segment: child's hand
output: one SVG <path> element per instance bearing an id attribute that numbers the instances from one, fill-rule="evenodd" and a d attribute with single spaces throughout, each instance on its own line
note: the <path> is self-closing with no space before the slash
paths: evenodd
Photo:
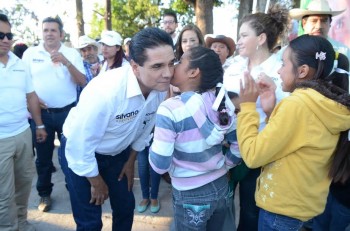
<path id="1" fill-rule="evenodd" d="M 242 80 L 240 82 L 240 93 L 239 95 L 240 99 L 240 103 L 249 102 L 256 102 L 259 95 L 259 91 L 257 86 L 253 78 L 252 77 L 249 73 L 250 72 L 245 72 L 244 75 L 244 84 Z"/>

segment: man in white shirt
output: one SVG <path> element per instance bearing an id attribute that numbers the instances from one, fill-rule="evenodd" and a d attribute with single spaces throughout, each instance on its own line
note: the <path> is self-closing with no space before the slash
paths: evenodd
<path id="1" fill-rule="evenodd" d="M 51 194 L 53 186 L 51 179 L 53 166 L 52 159 L 54 147 L 55 133 L 57 133 L 58 138 L 61 139 L 62 127 L 69 110 L 74 106 L 77 99 L 77 85 L 86 86 L 86 81 L 84 71 L 83 61 L 80 54 L 76 49 L 67 47 L 60 42 L 64 38 L 63 25 L 59 17 L 54 18 L 48 17 L 43 20 L 42 26 L 44 42 L 35 47 L 31 47 L 26 50 L 23 56 L 23 60 L 29 69 L 35 90 L 39 98 L 40 102 L 43 123 L 48 135 L 46 142 L 34 142 L 36 150 L 36 166 L 38 177 L 36 186 L 40 197 L 39 210 L 44 212 L 50 210 L 51 204 Z M 34 135 L 37 130 L 38 125 L 32 120 L 31 126 Z"/>
<path id="2" fill-rule="evenodd" d="M 61 165 L 66 177 L 74 218 L 77 225 L 77 230 L 101 230 L 102 226 L 101 213 L 101 206 L 109 196 L 113 213 L 113 230 L 131 230 L 135 205 L 135 200 L 132 190 L 134 174 L 134 162 L 138 151 L 142 151 L 148 144 L 155 121 L 156 110 L 165 97 L 174 71 L 174 65 L 175 59 L 171 37 L 165 32 L 157 28 L 146 28 L 137 33 L 131 40 L 130 49 L 131 60 L 129 65 L 124 66 L 102 73 L 88 84 L 82 93 L 78 105 L 72 109 L 67 118 L 63 128 L 64 135 L 59 152 L 59 157 Z"/>
<path id="3" fill-rule="evenodd" d="M 0 13 L 0 231 L 20 230 L 33 231 L 36 229 L 27 220 L 27 213 L 28 199 L 30 194 L 32 181 L 35 171 L 34 166 L 32 142 L 32 133 L 29 127 L 27 106 L 31 114 L 33 119 L 38 126 L 35 139 L 39 142 L 44 142 L 47 135 L 41 119 L 39 101 L 34 89 L 28 72 L 23 62 L 13 53 L 10 50 L 13 43 L 13 35 L 11 32 L 11 25 L 6 15 Z"/>
<path id="4" fill-rule="evenodd" d="M 163 16 L 163 20 L 162 22 L 163 26 L 163 30 L 165 30 L 172 38 L 174 46 L 175 46 L 176 43 L 178 38 L 178 34 L 176 31 L 176 30 L 178 26 L 177 16 L 175 12 L 173 11 L 166 11 Z"/>

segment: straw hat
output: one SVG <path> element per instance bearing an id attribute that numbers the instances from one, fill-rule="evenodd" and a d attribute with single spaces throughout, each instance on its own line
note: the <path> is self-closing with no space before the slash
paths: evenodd
<path id="1" fill-rule="evenodd" d="M 340 14 L 345 11 L 345 9 L 343 10 L 337 11 L 333 11 L 330 7 L 327 0 L 314 0 L 310 2 L 306 8 L 306 9 L 297 8 L 295 9 L 291 9 L 289 12 L 290 17 L 297 20 L 301 20 L 304 16 L 311 15 L 328 15 L 335 16 Z"/>
<path id="2" fill-rule="evenodd" d="M 207 47 L 210 48 L 212 44 L 212 43 L 217 42 L 223 43 L 228 47 L 229 51 L 229 57 L 232 56 L 236 48 L 235 42 L 234 42 L 232 38 L 228 37 L 227 37 L 224 35 L 219 35 L 207 34 L 205 37 L 205 42 Z"/>
<path id="3" fill-rule="evenodd" d="M 96 47 L 98 47 L 98 46 L 97 42 L 86 35 L 82 35 L 84 36 L 80 36 L 78 40 L 78 46 L 75 48 L 80 49 L 81 49 L 86 47 L 90 45 L 92 45 Z"/>

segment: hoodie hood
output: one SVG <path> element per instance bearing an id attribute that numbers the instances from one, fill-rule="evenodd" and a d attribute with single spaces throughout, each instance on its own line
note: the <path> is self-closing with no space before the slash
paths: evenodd
<path id="1" fill-rule="evenodd" d="M 314 113 L 329 131 L 333 134 L 338 134 L 343 131 L 350 130 L 350 110 L 345 107 L 345 106 L 338 103 L 337 102 L 326 97 L 314 90 L 309 88 L 310 89 L 297 89 L 291 94 L 297 97 L 305 103 Z"/>

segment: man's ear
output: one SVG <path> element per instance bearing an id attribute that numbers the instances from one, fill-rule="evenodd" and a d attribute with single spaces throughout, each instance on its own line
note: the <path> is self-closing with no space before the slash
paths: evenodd
<path id="1" fill-rule="evenodd" d="M 140 73 L 139 68 L 140 67 L 134 60 L 130 60 L 130 64 L 132 68 L 133 72 L 136 77 L 139 77 Z"/>
<path id="2" fill-rule="evenodd" d="M 299 67 L 298 68 L 298 78 L 301 79 L 307 78 L 310 74 L 310 67 L 307 65 L 305 64 Z"/>

